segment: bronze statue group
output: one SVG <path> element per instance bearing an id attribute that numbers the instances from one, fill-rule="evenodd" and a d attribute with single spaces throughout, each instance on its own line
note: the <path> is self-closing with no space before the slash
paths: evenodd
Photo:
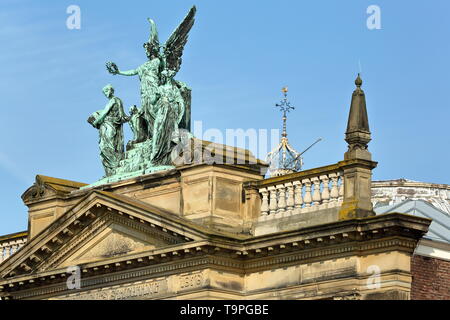
<path id="1" fill-rule="evenodd" d="M 193 25 L 196 10 L 194 6 L 164 45 L 160 46 L 156 26 L 153 20 L 149 19 L 150 25 L 150 36 L 148 42 L 144 43 L 144 47 L 148 60 L 138 68 L 122 72 L 113 61 L 106 64 L 107 70 L 114 75 L 132 76 L 139 75 L 140 85 L 141 107 L 131 106 L 129 117 L 124 113 L 122 100 L 114 95 L 114 89 L 110 84 L 104 87 L 103 92 L 109 101 L 103 110 L 95 112 L 88 118 L 88 122 L 99 130 L 99 140 L 100 154 L 105 171 L 106 177 L 117 174 L 125 155 L 124 145 L 123 124 L 128 122 L 133 132 L 133 139 L 127 143 L 127 151 L 135 148 L 137 144 L 147 143 L 145 145 L 150 151 L 146 150 L 146 161 L 152 166 L 171 165 L 170 155 L 171 150 L 180 138 L 180 130 L 190 130 L 191 90 L 182 82 L 175 80 L 174 77 L 179 70 L 181 65 L 183 49 L 187 41 L 189 32 Z M 137 162 L 142 161 L 141 157 L 127 160 Z"/>

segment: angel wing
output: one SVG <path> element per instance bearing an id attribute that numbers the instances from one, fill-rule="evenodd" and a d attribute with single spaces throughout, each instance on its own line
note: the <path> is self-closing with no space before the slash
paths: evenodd
<path id="1" fill-rule="evenodd" d="M 194 23 L 195 19 L 196 8 L 197 7 L 193 6 L 179 26 L 175 30 L 170 37 L 166 42 L 163 50 L 166 62 L 166 67 L 170 70 L 174 71 L 175 73 L 179 71 L 182 61 L 181 57 L 182 57 L 184 47 L 188 39 L 188 34 Z"/>

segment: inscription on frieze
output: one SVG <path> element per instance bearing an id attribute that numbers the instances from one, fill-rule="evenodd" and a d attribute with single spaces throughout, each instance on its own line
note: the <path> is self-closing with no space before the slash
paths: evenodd
<path id="1" fill-rule="evenodd" d="M 194 273 L 192 274 L 188 274 L 180 276 L 179 277 L 179 286 L 180 290 L 185 290 L 199 287 L 203 286 L 204 278 L 202 273 Z"/>
<path id="2" fill-rule="evenodd" d="M 167 293 L 168 290 L 166 278 L 161 280 L 154 280 L 141 283 L 137 283 L 129 285 L 96 290 L 92 290 L 88 292 L 65 296 L 56 298 L 56 299 L 71 300 L 122 300 L 145 299 L 151 299 Z"/>

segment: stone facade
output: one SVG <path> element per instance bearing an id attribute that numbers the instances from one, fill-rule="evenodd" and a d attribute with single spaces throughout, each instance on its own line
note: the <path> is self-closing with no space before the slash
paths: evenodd
<path id="1" fill-rule="evenodd" d="M 358 77 L 352 99 L 346 136 L 348 148 L 343 161 L 323 167 L 272 178 L 264 179 L 266 164 L 254 158 L 249 151 L 216 144 L 202 160 L 180 165 L 173 169 L 97 186 L 37 175 L 36 182 L 21 196 L 29 211 L 29 227 L 26 245 L 0 265 L 0 298 L 5 299 L 233 299 L 242 300 L 265 299 L 410 299 L 412 282 L 411 260 L 418 243 L 427 231 L 431 221 L 425 218 L 396 213 L 376 216 L 371 203 L 371 172 L 376 166 L 367 147 L 370 137 L 362 80 Z M 193 154 L 204 153 L 204 149 L 195 149 Z"/>
<path id="2" fill-rule="evenodd" d="M 274 216 L 268 221 L 279 226 L 281 230 L 262 230 L 258 236 L 254 233 L 261 221 L 261 187 L 272 184 L 272 179 L 264 179 L 260 169 L 245 166 L 195 164 L 159 174 L 152 174 L 99 187 L 71 189 L 74 183 L 46 177 L 38 176 L 35 185 L 25 192 L 23 198 L 29 209 L 30 229 L 27 245 L 0 265 L 0 287 L 2 297 L 12 299 L 277 299 L 377 299 L 383 298 L 410 299 L 411 279 L 410 261 L 419 240 L 428 228 L 430 220 L 401 214 L 364 217 L 344 217 L 339 214 L 340 206 L 331 201 L 325 202 L 328 196 L 312 191 L 314 203 L 301 205 L 299 212 L 288 213 L 278 197 Z M 350 165 L 346 162 L 341 164 L 318 169 L 313 173 L 306 171 L 283 177 L 284 182 L 303 180 L 307 187 L 308 175 L 329 176 L 332 169 Z M 67 283 L 70 267 L 79 267 L 80 289 L 69 289 Z M 318 216 L 307 224 L 292 224 L 289 220 L 304 216 Z M 56 182 L 61 186 L 68 184 L 66 191 L 56 191 L 53 187 Z M 324 220 L 318 217 L 328 215 L 335 207 L 337 211 Z M 324 184 L 332 194 L 333 183 Z M 344 191 L 342 203 L 348 200 Z M 43 192 L 33 192 L 39 186 Z M 359 166 L 357 159 L 351 166 Z M 289 191 L 285 196 L 289 205 Z M 278 219 L 285 221 L 279 225 Z"/>

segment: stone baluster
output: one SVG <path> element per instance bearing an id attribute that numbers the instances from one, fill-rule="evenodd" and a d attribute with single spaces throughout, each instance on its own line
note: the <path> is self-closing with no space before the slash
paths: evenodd
<path id="1" fill-rule="evenodd" d="M 25 243 L 25 241 L 21 240 L 16 240 L 15 244 L 10 242 L 6 243 L 3 243 L 0 247 L 0 262 L 1 262 L 7 259 L 17 252 L 18 250 L 22 248 Z"/>
<path id="2" fill-rule="evenodd" d="M 270 199 L 269 206 L 270 214 L 275 214 L 277 210 L 277 191 L 275 187 L 273 186 L 268 187 L 268 188 L 270 195 Z"/>
<path id="3" fill-rule="evenodd" d="M 294 198 L 295 208 L 300 210 L 303 204 L 302 190 L 303 186 L 301 181 L 294 181 L 293 183 L 295 190 L 294 194 Z"/>
<path id="4" fill-rule="evenodd" d="M 302 182 L 305 186 L 305 193 L 303 201 L 304 201 L 305 205 L 305 207 L 310 207 L 311 205 L 312 200 L 311 193 L 311 183 L 310 179 L 303 179 Z"/>
<path id="5" fill-rule="evenodd" d="M 285 186 L 283 185 L 276 185 L 276 189 L 278 190 L 278 208 L 277 212 L 279 213 L 283 213 L 286 209 L 286 195 Z"/>
<path id="6" fill-rule="evenodd" d="M 287 201 L 286 206 L 287 204 L 287 210 L 291 213 L 294 208 L 295 203 L 294 196 L 294 188 L 292 183 L 290 181 L 289 183 L 285 183 L 285 187 L 287 188 Z"/>
<path id="7" fill-rule="evenodd" d="M 265 216 L 268 215 L 269 211 L 269 201 L 268 197 L 269 193 L 266 187 L 261 189 L 259 189 L 259 193 L 262 195 L 261 210 L 261 215 Z"/>
<path id="8" fill-rule="evenodd" d="M 313 206 L 315 206 L 319 205 L 321 201 L 320 186 L 320 181 L 318 177 L 315 177 L 311 179 L 311 180 L 314 185 L 314 189 L 312 197 L 313 202 Z"/>
<path id="9" fill-rule="evenodd" d="M 321 175 L 320 178 L 323 184 L 323 188 L 321 196 L 322 200 L 322 203 L 328 203 L 330 198 L 329 183 L 329 179 L 328 175 Z"/>
<path id="10" fill-rule="evenodd" d="M 343 174 L 342 172 L 338 172 L 338 175 L 340 179 L 339 193 L 337 194 L 339 194 L 338 201 L 343 201 L 344 193 L 344 181 Z"/>
<path id="11" fill-rule="evenodd" d="M 1 251 L 1 255 L 3 260 L 6 260 L 8 252 L 8 248 L 5 244 L 3 247 L 2 245 Z"/>
<path id="12" fill-rule="evenodd" d="M 339 196 L 338 181 L 339 177 L 336 173 L 332 173 L 328 175 L 331 180 L 331 187 L 330 198 L 330 202 L 337 202 Z"/>
<path id="13" fill-rule="evenodd" d="M 280 218 L 285 216 L 329 208 L 333 208 L 341 204 L 344 198 L 344 179 L 342 171 L 335 171 L 330 173 L 326 173 L 300 180 L 288 181 L 258 189 L 261 201 L 261 216 L 271 219 L 275 217 L 273 215 L 277 214 L 276 218 Z M 268 218 L 269 214 L 272 217 Z"/>
<path id="14" fill-rule="evenodd" d="M 5 261 L 9 256 L 10 254 L 10 249 L 9 245 L 6 245 L 4 248 L 4 254 L 3 256 Z"/>

